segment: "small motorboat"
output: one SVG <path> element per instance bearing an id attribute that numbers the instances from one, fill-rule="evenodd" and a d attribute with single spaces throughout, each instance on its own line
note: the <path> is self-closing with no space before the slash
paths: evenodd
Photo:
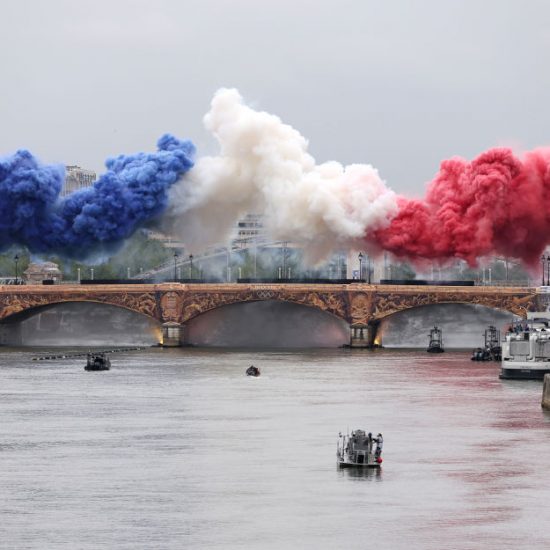
<path id="1" fill-rule="evenodd" d="M 430 330 L 429 339 L 429 344 L 426 352 L 433 353 L 442 353 L 444 352 L 442 332 L 436 325 L 434 328 Z"/>
<path id="2" fill-rule="evenodd" d="M 364 430 L 354 430 L 351 435 L 344 435 L 340 433 L 337 445 L 337 465 L 342 468 L 352 467 L 367 468 L 379 468 L 383 461 L 382 457 L 383 437 L 380 432 L 375 438 L 369 431 L 368 435 Z"/>
<path id="3" fill-rule="evenodd" d="M 493 357 L 490 350 L 486 348 L 475 348 L 477 349 L 473 350 L 471 360 L 474 361 L 492 361 Z"/>
<path id="4" fill-rule="evenodd" d="M 89 353 L 87 356 L 87 363 L 85 367 L 85 371 L 102 371 L 109 370 L 111 365 L 109 359 L 105 353 L 96 353 L 98 354 Z"/>
<path id="5" fill-rule="evenodd" d="M 501 361 L 502 355 L 502 351 L 500 339 L 500 331 L 495 328 L 497 327 L 491 325 L 484 332 L 485 344 L 483 348 L 478 348 L 473 351 L 471 359 L 474 361 Z"/>
<path id="6" fill-rule="evenodd" d="M 252 376 L 257 377 L 261 375 L 260 369 L 252 365 L 246 370 L 246 375 L 248 376 Z"/>

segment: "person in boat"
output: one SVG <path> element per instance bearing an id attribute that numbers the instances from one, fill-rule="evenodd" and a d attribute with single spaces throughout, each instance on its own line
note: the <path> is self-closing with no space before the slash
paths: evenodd
<path id="1" fill-rule="evenodd" d="M 383 437 L 382 433 L 378 433 L 377 437 L 373 439 L 376 444 L 375 457 L 377 458 L 381 455 L 383 447 Z"/>

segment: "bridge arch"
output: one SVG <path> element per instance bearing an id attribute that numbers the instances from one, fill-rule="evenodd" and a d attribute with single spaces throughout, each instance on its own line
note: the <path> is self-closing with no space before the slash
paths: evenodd
<path id="1" fill-rule="evenodd" d="M 133 309 L 94 300 L 66 300 L 61 302 L 55 302 L 30 307 L 3 318 L 0 322 L 0 343 L 9 345 L 84 346 L 117 346 L 154 345 L 162 341 L 161 323 L 155 318 Z"/>
<path id="2" fill-rule="evenodd" d="M 377 327 L 375 343 L 387 347 L 423 348 L 427 346 L 429 332 L 436 325 L 442 330 L 445 347 L 454 348 L 474 348 L 482 345 L 484 332 L 488 326 L 496 326 L 500 331 L 505 331 L 508 324 L 517 316 L 510 312 L 495 308 L 490 308 L 484 305 L 461 302 L 443 302 L 404 309 L 383 317 Z"/>
<path id="3" fill-rule="evenodd" d="M 202 346 L 229 347 L 295 348 L 299 347 L 316 348 L 323 347 L 334 348 L 349 344 L 349 326 L 347 322 L 331 313 L 312 306 L 283 300 L 251 300 L 231 303 L 211 309 L 193 317 L 185 324 L 184 337 L 185 343 Z"/>
<path id="4" fill-rule="evenodd" d="M 162 301 L 164 318 L 169 321 L 177 321 L 184 324 L 199 316 L 208 312 L 228 305 L 252 303 L 257 302 L 274 301 L 304 306 L 322 311 L 330 314 L 338 319 L 349 322 L 348 305 L 343 295 L 327 292 L 312 291 L 296 292 L 286 292 L 282 289 L 246 289 L 241 292 L 227 293 L 217 292 L 195 293 L 191 296 L 182 296 L 174 292 L 163 296 Z M 166 307 L 169 300 L 173 303 L 170 307 Z"/>
<path id="5" fill-rule="evenodd" d="M 141 295 L 133 295 L 121 293 L 114 293 L 96 294 L 89 296 L 83 292 L 75 293 L 55 293 L 33 294 L 21 292 L 0 296 L 0 322 L 10 319 L 15 315 L 22 315 L 35 309 L 70 303 L 93 303 L 113 306 L 121 308 L 158 320 L 159 316 L 155 295 L 151 293 L 145 293 Z"/>
<path id="6" fill-rule="evenodd" d="M 506 296 L 477 293 L 467 294 L 463 293 L 433 294 L 428 293 L 421 295 L 397 295 L 388 293 L 378 295 L 375 299 L 373 311 L 373 320 L 381 320 L 396 313 L 429 305 L 458 304 L 483 306 L 490 309 L 526 318 L 527 312 L 536 309 L 536 301 L 534 295 L 517 296 L 513 295 Z"/>

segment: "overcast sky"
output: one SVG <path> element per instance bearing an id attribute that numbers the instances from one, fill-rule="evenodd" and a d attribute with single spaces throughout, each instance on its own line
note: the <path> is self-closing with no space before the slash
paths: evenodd
<path id="1" fill-rule="evenodd" d="M 425 183 L 435 175 L 441 159 L 458 154 L 470 158 L 491 146 L 504 144 L 526 149 L 550 143 L 550 2 L 543 0 L 343 0 L 331 2 L 322 0 L 147 0 L 3 0 L 0 21 L 0 156 L 26 147 L 46 162 L 75 163 L 101 172 L 105 157 L 154 149 L 157 138 L 167 131 L 193 140 L 202 154 L 215 152 L 215 145 L 201 125 L 213 93 L 220 87 L 237 87 L 251 106 L 279 115 L 309 139 L 311 153 L 320 161 L 373 163 L 390 187 L 409 195 L 423 195 Z"/>

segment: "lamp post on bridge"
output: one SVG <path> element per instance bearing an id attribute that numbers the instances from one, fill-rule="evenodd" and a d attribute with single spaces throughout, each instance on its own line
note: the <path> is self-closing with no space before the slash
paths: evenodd
<path id="1" fill-rule="evenodd" d="M 545 272 L 546 262 L 546 258 L 544 254 L 543 253 L 541 257 L 542 269 L 542 286 L 545 286 Z"/>
<path id="2" fill-rule="evenodd" d="M 550 254 L 548 254 L 546 259 L 547 261 L 547 277 L 546 279 L 547 285 L 550 284 Z"/>
<path id="3" fill-rule="evenodd" d="M 17 286 L 18 282 L 18 266 L 19 256 L 16 254 L 14 258 L 15 266 L 15 283 Z"/>
<path id="4" fill-rule="evenodd" d="M 362 278 L 362 270 L 363 258 L 363 254 L 360 252 L 358 256 L 359 262 L 359 280 L 363 279 Z"/>
<path id="5" fill-rule="evenodd" d="M 178 280 L 177 279 L 177 262 L 178 256 L 177 252 L 174 252 L 174 256 L 173 254 L 174 260 L 174 281 Z"/>

